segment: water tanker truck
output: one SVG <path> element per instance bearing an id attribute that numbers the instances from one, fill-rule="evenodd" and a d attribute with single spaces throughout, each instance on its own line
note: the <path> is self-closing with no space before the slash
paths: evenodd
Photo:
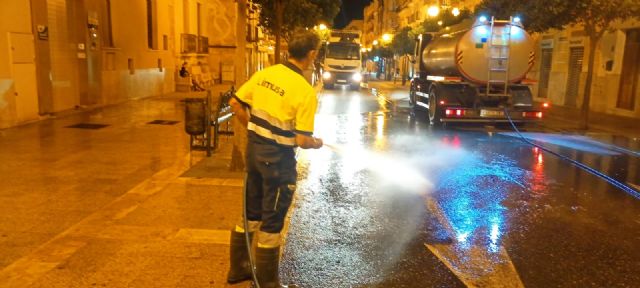
<path id="1" fill-rule="evenodd" d="M 533 65 L 535 58 L 534 46 L 531 37 L 523 28 L 518 18 L 512 18 L 508 20 L 496 20 L 492 18 L 481 17 L 474 22 L 470 20 L 451 27 L 443 32 L 418 35 L 414 57 L 414 76 L 411 82 L 409 100 L 414 109 L 424 108 L 428 110 L 428 116 L 431 124 L 436 125 L 446 122 L 509 122 L 507 115 L 516 123 L 540 120 L 542 116 L 541 108 L 533 102 L 532 94 L 525 80 L 526 75 Z"/>

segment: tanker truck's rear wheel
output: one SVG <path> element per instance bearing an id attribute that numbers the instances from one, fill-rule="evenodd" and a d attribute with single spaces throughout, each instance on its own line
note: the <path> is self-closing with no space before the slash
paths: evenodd
<path id="1" fill-rule="evenodd" d="M 410 89 L 409 97 L 409 101 L 410 107 L 414 110 L 416 110 L 416 98 L 415 100 L 416 94 L 413 88 Z"/>
<path id="2" fill-rule="evenodd" d="M 429 116 L 430 124 L 436 126 L 440 126 L 442 122 L 441 121 L 441 109 L 437 106 L 438 101 L 437 92 L 435 88 L 431 88 L 429 92 L 429 107 L 428 111 Z"/>

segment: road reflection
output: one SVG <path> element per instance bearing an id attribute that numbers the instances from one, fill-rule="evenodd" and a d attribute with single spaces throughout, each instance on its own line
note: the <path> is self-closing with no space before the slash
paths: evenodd
<path id="1" fill-rule="evenodd" d="M 346 97 L 343 92 L 323 96 L 322 113 L 316 116 L 316 134 L 324 139 L 327 148 L 299 152 L 300 180 L 283 263 L 284 276 L 308 287 L 457 287 L 459 278 L 465 285 L 509 283 L 510 287 L 545 283 L 546 260 L 586 268 L 586 263 L 600 262 L 585 251 L 596 249 L 602 255 L 617 249 L 633 254 L 628 245 L 619 245 L 613 235 L 585 240 L 581 233 L 565 234 L 558 227 L 570 227 L 579 231 L 633 231 L 640 230 L 636 205 L 620 191 L 516 137 L 480 129 L 434 129 L 422 118 L 418 119 L 407 111 L 386 110 L 377 97 L 356 94 Z M 559 152 L 613 175 L 637 178 L 637 160 L 624 153 L 580 139 L 548 134 L 543 135 L 529 134 L 542 137 Z M 566 258 L 567 251 L 573 251 L 579 263 Z M 554 284 L 564 283 L 562 276 L 556 276 Z M 625 239 L 636 239 L 625 232 Z M 596 277 L 582 273 L 584 279 Z"/>

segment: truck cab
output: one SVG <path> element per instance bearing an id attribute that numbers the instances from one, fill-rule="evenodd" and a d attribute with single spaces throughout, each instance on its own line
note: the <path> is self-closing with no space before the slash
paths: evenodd
<path id="1" fill-rule="evenodd" d="M 362 80 L 361 67 L 362 59 L 360 41 L 360 33 L 357 31 L 332 31 L 329 42 L 325 45 L 324 57 L 322 65 L 322 75 L 324 88 L 330 89 L 335 87 L 335 85 L 345 85 L 354 90 L 359 89 Z"/>

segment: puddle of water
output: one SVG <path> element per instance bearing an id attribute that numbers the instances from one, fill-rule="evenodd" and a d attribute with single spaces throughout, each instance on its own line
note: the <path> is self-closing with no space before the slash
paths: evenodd
<path id="1" fill-rule="evenodd" d="M 520 134 L 525 138 L 533 141 L 551 144 L 572 149 L 601 155 L 612 156 L 620 155 L 620 153 L 616 151 L 615 146 L 602 143 L 599 142 L 587 137 L 574 135 L 562 135 L 542 133 L 534 133 L 524 132 Z M 498 134 L 513 137 L 520 137 L 519 134 L 512 132 L 502 132 Z"/>

